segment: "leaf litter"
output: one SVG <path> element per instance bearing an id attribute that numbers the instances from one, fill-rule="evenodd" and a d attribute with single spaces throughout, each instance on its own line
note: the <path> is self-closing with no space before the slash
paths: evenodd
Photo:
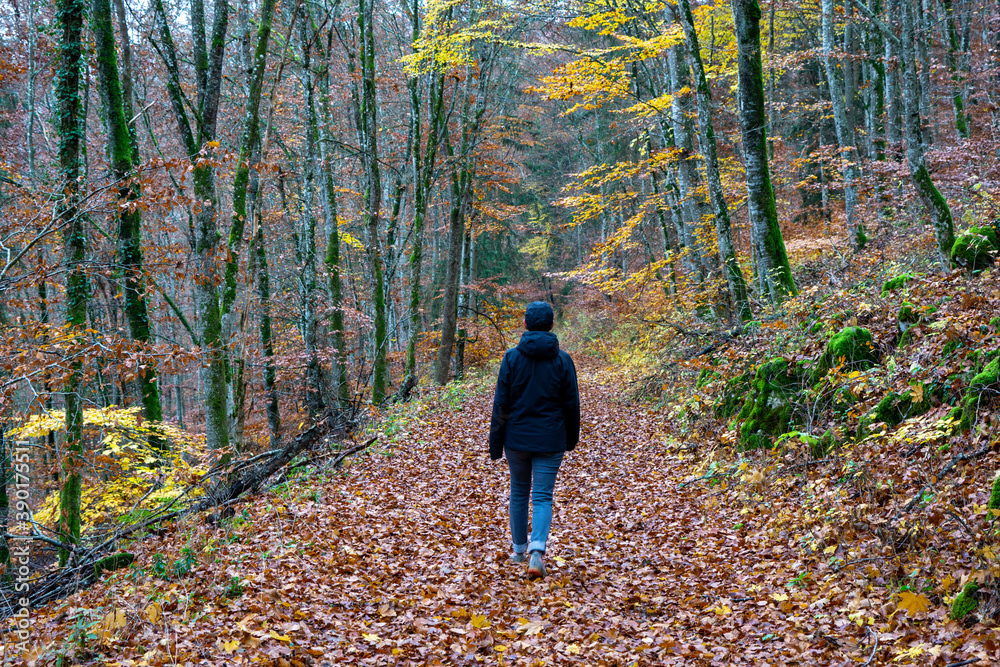
<path id="1" fill-rule="evenodd" d="M 702 475 L 715 454 L 698 456 L 676 444 L 670 419 L 664 413 L 624 402 L 616 378 L 584 358 L 580 373 L 583 413 L 581 445 L 566 458 L 558 480 L 546 580 L 528 581 L 523 567 L 508 562 L 507 471 L 503 462 L 489 462 L 486 448 L 491 392 L 472 393 L 459 402 L 438 395 L 412 406 L 380 453 L 357 458 L 346 470 L 303 477 L 241 506 L 233 518 L 214 524 L 189 519 L 135 545 L 136 564 L 63 601 L 34 612 L 32 664 L 171 665 L 543 665 L 738 665 L 947 664 L 969 658 L 991 665 L 1000 655 L 994 628 L 949 621 L 946 601 L 971 579 L 985 576 L 969 566 L 989 545 L 966 557 L 943 582 L 931 582 L 920 573 L 935 557 L 927 553 L 909 555 L 874 545 L 879 526 L 859 525 L 850 489 L 810 469 L 784 475 L 770 459 L 741 460 L 727 478 Z M 185 559 L 192 565 L 183 575 L 166 573 L 155 564 Z M 943 562 L 956 554 L 944 551 L 935 555 Z"/>

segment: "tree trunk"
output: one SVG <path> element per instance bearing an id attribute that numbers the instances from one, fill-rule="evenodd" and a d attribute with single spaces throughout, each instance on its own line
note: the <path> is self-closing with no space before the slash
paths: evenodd
<path id="1" fill-rule="evenodd" d="M 249 62 L 247 100 L 240 151 L 235 169 L 233 189 L 233 213 L 228 236 L 226 262 L 220 313 L 220 319 L 227 338 L 232 338 L 236 332 L 233 313 L 236 297 L 240 253 L 247 221 L 253 216 L 247 204 L 251 173 L 257 163 L 260 138 L 260 123 L 259 108 L 266 62 L 267 49 L 275 4 L 275 0 L 263 0 L 257 34 L 257 42 Z M 234 438 L 238 447 L 242 447 L 243 408 L 246 390 L 244 354 L 242 350 L 233 359 L 233 370 L 229 386 L 232 393 L 229 421 L 236 426 Z M 245 313 L 240 313 L 240 319 L 245 318 Z"/>
<path id="2" fill-rule="evenodd" d="M 141 197 L 139 186 L 132 178 L 134 168 L 140 162 L 134 151 L 133 138 L 129 130 L 124 97 L 119 75 L 109 0 L 94 0 L 91 22 L 97 53 L 98 86 L 106 129 L 108 156 L 120 203 L 115 208 L 118 220 L 117 256 L 122 277 L 125 315 L 129 325 L 131 337 L 145 347 L 152 343 L 147 303 L 141 243 L 141 208 L 137 203 Z M 160 392 L 155 362 L 148 362 L 144 371 L 140 369 L 137 381 L 146 419 L 156 423 L 163 420 Z M 167 446 L 163 438 L 154 436 L 149 439 L 150 446 L 157 450 L 164 450 Z"/>
<path id="3" fill-rule="evenodd" d="M 338 208 L 335 183 L 333 179 L 333 166 L 331 157 L 335 143 L 329 129 L 332 125 L 329 97 L 329 76 L 324 76 L 324 94 L 321 99 L 324 121 L 320 133 L 321 137 L 320 148 L 323 164 L 323 194 L 325 198 L 324 214 L 325 218 L 324 228 L 327 243 L 324 261 L 328 272 L 328 288 L 331 311 L 331 329 L 333 336 L 334 357 L 332 361 L 333 373 L 333 393 L 340 404 L 345 406 L 349 399 L 349 393 L 342 285 L 339 229 L 337 220 Z"/>
<path id="4" fill-rule="evenodd" d="M 410 272 L 410 328 L 407 349 L 406 374 L 408 379 L 416 376 L 416 347 L 421 330 L 421 287 L 423 256 L 424 228 L 437 152 L 443 128 L 444 110 L 444 74 L 431 73 L 428 77 L 430 88 L 428 92 L 428 134 L 426 148 L 421 148 L 421 120 L 419 82 L 416 75 L 410 77 L 409 82 L 411 123 L 414 123 L 414 138 L 412 160 L 414 187 L 414 219 L 411 254 L 409 258 Z M 413 23 L 413 42 L 419 38 L 420 26 L 416 0 L 414 0 Z"/>
<path id="5" fill-rule="evenodd" d="M 854 125 L 848 115 L 847 106 L 852 100 L 853 95 L 845 98 L 844 88 L 841 87 L 833 57 L 834 45 L 834 35 L 833 16 L 834 0 L 822 0 L 822 31 L 824 63 L 833 112 L 833 118 L 842 164 L 842 171 L 844 182 L 845 214 L 849 242 L 856 252 L 864 247 L 867 239 L 857 214 L 857 164 L 858 156 L 855 136 Z M 845 82 L 850 80 L 852 76 L 845 67 Z"/>
<path id="6" fill-rule="evenodd" d="M 732 307 L 731 311 L 740 322 L 752 318 L 747 292 L 746 283 L 737 259 L 733 242 L 728 208 L 722 187 L 712 115 L 712 104 L 711 93 L 702 63 L 699 44 L 689 0 L 680 0 L 680 18 L 684 29 L 691 71 L 694 77 L 698 113 L 699 137 L 702 152 L 706 160 L 706 172 L 709 194 L 715 220 L 717 243 L 724 267 Z"/>
<path id="7" fill-rule="evenodd" d="M 797 293 L 789 264 L 777 215 L 767 156 L 766 117 L 760 44 L 760 27 L 761 11 L 757 0 L 733 0 L 734 24 L 738 42 L 738 92 L 748 194 L 748 208 L 753 227 L 760 271 L 767 286 L 767 292 L 772 303 L 777 304 L 785 297 Z"/>
<path id="8" fill-rule="evenodd" d="M 358 23 L 359 41 L 358 58 L 361 68 L 361 88 L 356 116 L 364 177 L 363 182 L 363 219 L 366 231 L 366 248 L 373 279 L 371 287 L 374 312 L 373 366 L 372 401 L 377 404 L 384 400 L 386 393 L 387 359 L 386 340 L 386 313 L 383 263 L 379 231 L 382 191 L 377 143 L 377 102 L 375 80 L 375 62 L 373 0 L 359 0 Z"/>
<path id="9" fill-rule="evenodd" d="M 885 69 L 886 83 L 884 92 L 886 104 L 886 138 L 889 155 L 892 161 L 897 162 L 902 160 L 901 102 L 902 98 L 899 79 L 900 67 L 898 41 L 893 34 L 883 32 L 885 60 Z M 886 10 L 889 17 L 898 15 L 901 0 L 887 0 Z"/>
<path id="10" fill-rule="evenodd" d="M 958 31 L 956 25 L 953 6 L 953 0 L 940 0 L 945 16 L 945 30 L 947 37 L 947 65 L 952 81 L 953 88 L 952 99 L 956 131 L 960 139 L 969 139 L 970 137 L 963 96 L 964 79 L 959 64 L 959 55 L 961 47 Z"/>
<path id="11" fill-rule="evenodd" d="M 56 14 L 60 36 L 58 44 L 58 68 L 55 88 L 59 137 L 58 150 L 62 199 L 58 205 L 58 214 L 64 229 L 64 263 L 67 276 L 65 313 L 68 328 L 75 336 L 82 336 L 86 323 L 90 286 L 85 270 L 87 242 L 83 216 L 80 210 L 80 189 L 81 163 L 84 135 L 84 113 L 81 92 L 81 72 L 84 64 L 82 36 L 85 12 L 85 0 L 58 0 Z M 83 463 L 82 363 L 77 356 L 70 364 L 65 390 L 66 438 L 62 463 L 63 481 L 60 497 L 59 539 L 66 544 L 79 544 L 81 530 L 81 471 Z M 70 554 L 64 548 L 59 555 L 60 565 L 66 565 Z"/>
<path id="12" fill-rule="evenodd" d="M 437 353 L 435 369 L 435 381 L 440 385 L 446 385 L 449 379 L 452 353 L 455 341 L 457 318 L 457 302 L 462 250 L 465 233 L 465 212 L 466 188 L 472 185 L 466 183 L 471 180 L 471 172 L 466 168 L 452 173 L 451 206 L 449 218 L 449 241 L 447 255 L 443 301 L 441 337 Z M 448 158 L 454 157 L 450 142 L 445 140 Z"/>
<path id="13" fill-rule="evenodd" d="M 929 42 L 930 37 L 929 24 L 927 15 L 930 0 L 901 0 L 909 5 L 908 9 L 913 25 L 912 33 L 914 41 L 910 43 L 916 47 L 916 59 L 908 61 L 914 64 L 916 69 L 919 73 L 919 114 L 924 124 L 922 135 L 926 150 L 927 146 L 935 143 L 936 126 L 933 121 L 933 111 L 931 89 L 931 68 Z"/>
<path id="14" fill-rule="evenodd" d="M 902 35 L 900 41 L 903 64 L 903 95 L 906 136 L 906 155 L 912 179 L 917 192 L 928 213 L 932 216 L 941 264 L 945 269 L 950 266 L 950 253 L 954 240 L 954 227 L 952 215 L 947 202 L 935 185 L 926 166 L 922 133 L 920 111 L 919 83 L 914 48 L 914 10 L 910 0 L 902 0 Z"/>
<path id="15" fill-rule="evenodd" d="M 671 47 L 667 54 L 668 68 L 671 84 L 671 119 L 674 142 L 680 153 L 677 165 L 677 180 L 682 218 L 677 229 L 679 239 L 686 248 L 686 267 L 700 283 L 713 274 L 718 266 L 718 256 L 713 263 L 699 241 L 698 231 L 709 210 L 700 194 L 700 176 L 697 168 L 693 137 L 694 131 L 692 119 L 684 107 L 685 99 L 682 91 L 689 88 L 688 69 L 681 51 L 681 45 Z"/>
<path id="16" fill-rule="evenodd" d="M 299 254 L 302 263 L 298 279 L 300 295 L 300 328 L 306 357 L 305 392 L 309 419 L 315 423 L 324 409 L 321 365 L 318 356 L 315 294 L 317 286 L 316 271 L 316 215 L 315 211 L 317 180 L 320 164 L 318 153 L 319 134 L 314 75 L 311 69 L 311 47 L 314 37 L 310 32 L 311 19 L 305 13 L 305 9 L 300 6 L 300 15 L 301 80 L 305 105 L 306 129 L 306 152 L 302 183 L 302 209 L 300 215 Z"/>
<path id="17" fill-rule="evenodd" d="M 469 293 L 471 258 L 473 239 L 471 224 L 466 228 L 463 246 L 461 273 L 459 281 L 460 288 L 458 310 L 458 318 L 462 323 L 457 332 L 457 337 L 455 357 L 455 379 L 460 380 L 464 377 L 465 363 L 465 352 L 467 337 L 466 323 L 469 315 Z"/>
<path id="18" fill-rule="evenodd" d="M 215 139 L 222 80 L 222 69 L 228 23 L 228 2 L 215 3 L 210 50 L 206 44 L 205 20 L 203 0 L 192 0 L 191 18 L 198 103 L 194 118 L 196 125 L 192 128 L 182 92 L 177 53 L 162 0 L 154 0 L 154 9 L 160 41 L 160 50 L 167 72 L 166 86 L 182 143 L 192 164 L 194 198 L 196 205 L 194 237 L 198 274 L 195 292 L 195 303 L 200 316 L 200 341 L 204 355 L 203 379 L 205 386 L 206 444 L 213 449 L 225 448 L 229 443 L 228 394 L 228 374 L 225 345 L 222 339 L 221 318 L 216 258 L 220 238 L 217 221 L 217 198 L 214 169 L 207 161 L 200 159 L 203 148 Z"/>

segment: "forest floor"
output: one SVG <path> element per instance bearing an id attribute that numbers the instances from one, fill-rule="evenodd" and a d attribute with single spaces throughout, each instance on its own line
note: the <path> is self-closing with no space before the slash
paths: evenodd
<path id="1" fill-rule="evenodd" d="M 997 641 L 992 629 L 948 621 L 946 606 L 903 586 L 877 585 L 880 556 L 844 564 L 847 535 L 832 524 L 808 550 L 796 528 L 794 498 L 787 507 L 762 489 L 786 483 L 744 461 L 743 485 L 707 478 L 705 453 L 677 446 L 664 413 L 627 402 L 617 378 L 584 358 L 580 371 L 583 419 L 581 446 L 566 458 L 557 483 L 556 506 L 544 580 L 527 581 L 524 566 L 508 563 L 507 465 L 489 461 L 486 442 L 492 393 L 491 378 L 439 392 L 389 415 L 380 442 L 342 470 L 311 473 L 238 507 L 235 516 L 213 523 L 193 517 L 135 545 L 137 564 L 64 601 L 33 612 L 37 664 L 101 664 L 108 665 L 585 664 L 589 665 L 996 664 Z M 823 478 L 804 465 L 789 484 L 814 488 L 816 503 L 825 496 Z"/>

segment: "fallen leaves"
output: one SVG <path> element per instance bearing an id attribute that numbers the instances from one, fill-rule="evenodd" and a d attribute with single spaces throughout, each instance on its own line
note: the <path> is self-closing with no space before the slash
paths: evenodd
<path id="1" fill-rule="evenodd" d="M 660 413 L 623 403 L 604 375 L 581 361 L 586 438 L 565 460 L 556 489 L 555 513 L 548 551 L 549 578 L 528 583 L 523 567 L 507 563 L 507 467 L 488 461 L 485 445 L 490 395 L 471 395 L 459 406 L 436 402 L 409 406 L 416 418 L 406 423 L 407 437 L 386 455 L 358 458 L 339 476 L 305 478 L 258 498 L 226 523 L 175 525 L 166 535 L 135 546 L 145 577 L 125 571 L 108 577 L 74 601 L 94 610 L 103 652 L 122 665 L 199 663 L 226 665 L 473 664 L 711 665 L 863 664 L 877 647 L 878 664 L 922 664 L 932 658 L 997 652 L 980 634 L 946 622 L 946 600 L 973 574 L 956 570 L 933 591 L 899 590 L 898 582 L 924 580 L 882 553 L 859 505 L 877 506 L 877 498 L 850 499 L 846 484 L 817 474 L 781 474 L 764 458 L 727 462 L 709 453 L 682 456 L 670 436 L 673 424 Z M 38 612 L 39 665 L 52 664 L 78 614 L 57 605 Z M 186 547 L 200 559 L 188 575 L 168 583 L 149 574 L 154 552 L 178 559 Z M 679 487 L 682 481 L 703 475 L 711 463 L 734 474 Z M 844 463 L 830 467 L 837 476 L 859 484 L 868 478 Z M 987 501 L 979 497 L 956 513 L 971 513 Z M 226 595 L 235 576 L 241 589 Z"/>

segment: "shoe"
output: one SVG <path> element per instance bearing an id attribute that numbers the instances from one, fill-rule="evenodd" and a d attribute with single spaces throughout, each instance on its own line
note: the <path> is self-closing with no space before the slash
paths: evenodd
<path id="1" fill-rule="evenodd" d="M 532 551 L 530 555 L 529 563 L 527 571 L 528 576 L 533 579 L 544 578 L 546 575 L 546 570 L 542 558 L 544 552 L 538 551 Z"/>
<path id="2" fill-rule="evenodd" d="M 515 552 L 510 555 L 509 559 L 511 563 L 520 564 L 524 564 L 527 560 L 527 555 L 524 553 L 519 553 Z"/>

